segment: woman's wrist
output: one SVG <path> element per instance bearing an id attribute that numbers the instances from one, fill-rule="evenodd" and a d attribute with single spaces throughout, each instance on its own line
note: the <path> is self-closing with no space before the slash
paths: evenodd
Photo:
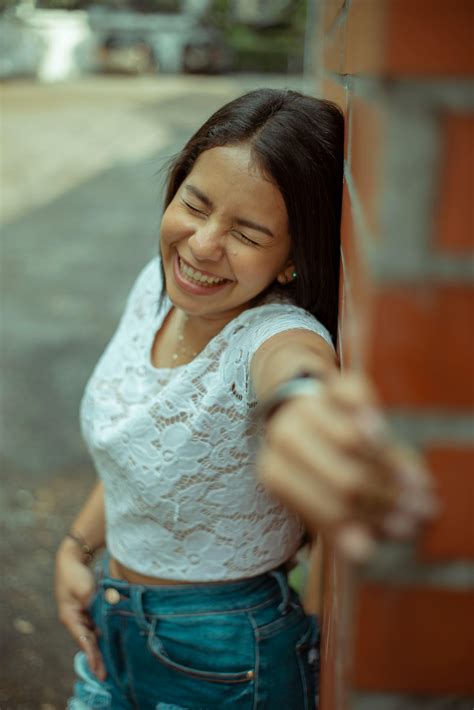
<path id="1" fill-rule="evenodd" d="M 303 395 L 315 395 L 319 394 L 324 383 L 320 375 L 309 373 L 305 371 L 277 386 L 270 396 L 266 398 L 258 404 L 255 410 L 255 418 L 260 421 L 266 424 L 284 403 L 296 396 Z"/>
<path id="2" fill-rule="evenodd" d="M 95 550 L 91 547 L 85 539 L 78 531 L 72 529 L 67 532 L 65 537 L 68 538 L 74 542 L 80 550 L 83 556 L 84 562 L 89 563 L 92 561 L 94 554 Z"/>
<path id="3" fill-rule="evenodd" d="M 82 534 L 72 528 L 65 535 L 61 544 L 60 549 L 67 550 L 68 553 L 72 553 L 81 560 L 84 564 L 89 564 L 93 559 L 95 553 L 101 546 L 93 547 L 90 545 Z"/>

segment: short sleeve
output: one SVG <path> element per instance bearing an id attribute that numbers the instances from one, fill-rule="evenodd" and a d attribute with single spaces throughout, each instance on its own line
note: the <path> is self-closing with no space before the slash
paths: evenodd
<path id="1" fill-rule="evenodd" d="M 251 333 L 248 344 L 250 360 L 258 349 L 265 341 L 274 336 L 283 332 L 295 329 L 302 329 L 309 330 L 319 335 L 334 349 L 334 346 L 328 330 L 313 316 L 303 309 L 291 304 L 273 304 L 261 307 L 263 312 L 260 314 L 255 314 L 252 320 L 250 329 Z"/>
<path id="2" fill-rule="evenodd" d="M 227 334 L 227 349 L 223 362 L 224 380 L 233 390 L 241 401 L 246 401 L 249 406 L 254 406 L 256 398 L 251 381 L 250 368 L 253 356 L 262 344 L 275 335 L 296 329 L 303 329 L 308 330 L 320 336 L 334 349 L 334 345 L 329 332 L 314 316 L 303 309 L 290 303 L 271 303 L 247 310 L 234 320 L 234 325 Z"/>

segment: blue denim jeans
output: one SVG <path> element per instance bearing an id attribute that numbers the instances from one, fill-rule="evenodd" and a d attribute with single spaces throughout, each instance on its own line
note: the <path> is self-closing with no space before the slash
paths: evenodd
<path id="1" fill-rule="evenodd" d="M 317 708 L 319 665 L 319 625 L 316 617 L 306 615 L 296 594 L 288 585 L 285 573 L 278 569 L 244 581 L 215 584 L 171 586 L 145 586 L 132 584 L 109 577 L 106 563 L 90 611 L 99 632 L 99 644 L 109 676 L 101 683 L 89 670 L 85 655 L 80 651 L 75 658 L 75 668 L 78 678 L 67 709 L 111 708 L 115 710 L 207 710 L 211 708 L 310 710 Z"/>

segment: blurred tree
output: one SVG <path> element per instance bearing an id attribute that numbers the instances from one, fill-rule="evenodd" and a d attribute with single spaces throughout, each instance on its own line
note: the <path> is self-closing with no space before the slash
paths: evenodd
<path id="1" fill-rule="evenodd" d="M 224 32 L 228 44 L 234 54 L 234 68 L 241 71 L 298 72 L 303 69 L 305 32 L 307 9 L 307 0 L 288 0 L 288 2 L 275 4 L 273 15 L 267 7 L 260 20 L 254 14 L 251 22 L 238 20 L 245 17 L 245 13 L 241 14 L 235 12 L 235 0 L 212 0 L 209 13 L 209 21 Z"/>

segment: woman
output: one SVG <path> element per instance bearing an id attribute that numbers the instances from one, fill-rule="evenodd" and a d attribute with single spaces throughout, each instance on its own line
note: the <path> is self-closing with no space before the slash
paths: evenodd
<path id="1" fill-rule="evenodd" d="M 433 506 L 424 472 L 389 441 L 368 386 L 363 381 L 338 374 L 335 350 L 343 148 L 343 118 L 335 105 L 294 92 L 264 89 L 248 93 L 217 111 L 193 136 L 175 160 L 169 176 L 160 241 L 160 256 L 145 267 L 133 288 L 118 329 L 88 382 L 81 409 L 82 429 L 101 478 L 58 550 L 56 590 L 60 617 L 81 648 L 75 662 L 78 679 L 69 708 L 315 708 L 317 700 L 318 620 L 305 614 L 297 595 L 288 587 L 286 572 L 304 537 L 303 519 L 313 532 L 320 531 L 353 558 L 366 556 L 376 535 L 409 533 Z M 87 563 L 106 544 L 104 572 L 97 587 Z M 258 465 L 261 481 L 256 474 L 257 447 L 265 434 Z M 415 492 L 419 507 L 409 506 Z M 268 488 L 287 504 L 284 508 Z"/>

